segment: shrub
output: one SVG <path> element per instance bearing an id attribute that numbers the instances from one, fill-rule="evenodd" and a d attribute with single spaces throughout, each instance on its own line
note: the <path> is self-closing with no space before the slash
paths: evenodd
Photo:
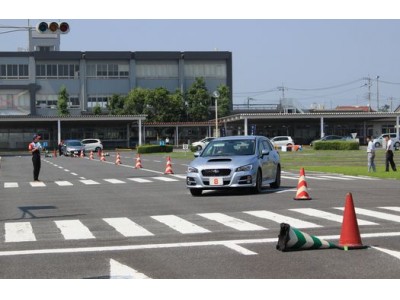
<path id="1" fill-rule="evenodd" d="M 359 144 L 358 142 L 350 141 L 319 141 L 314 143 L 314 149 L 317 150 L 359 150 Z"/>
<path id="2" fill-rule="evenodd" d="M 151 153 L 168 152 L 173 152 L 173 146 L 171 145 L 159 146 L 161 145 L 143 145 L 137 147 L 137 153 L 142 154 L 147 153 Z"/>

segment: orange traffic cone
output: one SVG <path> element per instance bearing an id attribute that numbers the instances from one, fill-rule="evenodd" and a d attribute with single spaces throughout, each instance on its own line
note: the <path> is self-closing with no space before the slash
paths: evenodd
<path id="1" fill-rule="evenodd" d="M 97 153 L 98 153 L 98 157 L 101 158 L 103 152 L 101 152 L 103 151 L 99 149 Z"/>
<path id="2" fill-rule="evenodd" d="M 359 230 L 353 202 L 352 193 L 347 193 L 346 197 L 346 201 L 343 215 L 343 219 L 340 238 L 339 246 L 344 248 L 344 250 L 351 249 L 359 249 L 367 247 L 362 245 L 361 238 Z"/>
<path id="3" fill-rule="evenodd" d="M 172 165 L 170 157 L 168 156 L 166 165 L 166 169 L 164 174 L 174 174 L 172 170 Z"/>
<path id="4" fill-rule="evenodd" d="M 84 151 L 81 151 L 80 156 L 80 158 L 84 158 Z"/>
<path id="5" fill-rule="evenodd" d="M 141 162 L 140 154 L 137 154 L 136 163 L 135 168 L 143 168 Z"/>
<path id="6" fill-rule="evenodd" d="M 89 159 L 90 157 L 90 160 L 93 160 L 94 159 L 93 152 L 92 150 L 90 153 Z"/>
<path id="7" fill-rule="evenodd" d="M 105 157 L 104 152 L 101 152 L 101 156 L 100 161 L 106 162 L 104 161 L 106 161 Z"/>
<path id="8" fill-rule="evenodd" d="M 53 157 L 57 157 L 57 152 L 54 148 L 53 155 Z"/>
<path id="9" fill-rule="evenodd" d="M 120 155 L 117 151 L 116 161 L 115 164 L 118 165 L 122 164 L 121 163 Z"/>
<path id="10" fill-rule="evenodd" d="M 297 192 L 295 198 L 294 196 L 294 200 L 311 200 L 311 198 L 308 193 L 307 188 L 307 184 L 305 180 L 305 173 L 304 168 L 301 168 L 300 173 L 300 175 L 297 187 Z"/>

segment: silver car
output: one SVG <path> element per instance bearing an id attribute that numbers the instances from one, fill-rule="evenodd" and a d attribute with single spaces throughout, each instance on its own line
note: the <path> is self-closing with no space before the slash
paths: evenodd
<path id="1" fill-rule="evenodd" d="M 62 146 L 62 152 L 64 156 L 72 156 L 70 157 L 77 156 L 81 156 L 81 153 L 82 151 L 84 156 L 85 154 L 85 148 L 83 144 L 82 144 L 80 140 L 65 140 L 63 145 Z"/>
<path id="2" fill-rule="evenodd" d="M 279 188 L 281 179 L 281 169 L 279 153 L 275 150 L 269 139 L 263 136 L 229 136 L 215 139 L 210 142 L 202 152 L 195 152 L 195 159 L 189 164 L 187 172 L 186 185 L 193 196 L 200 196 L 203 190 L 215 190 L 231 188 L 251 188 L 255 193 L 259 193 L 268 184 L 273 188 Z"/>

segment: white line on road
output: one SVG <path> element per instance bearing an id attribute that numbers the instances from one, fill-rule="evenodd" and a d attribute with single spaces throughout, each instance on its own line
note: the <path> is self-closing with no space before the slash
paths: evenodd
<path id="1" fill-rule="evenodd" d="M 205 233 L 210 231 L 206 229 L 187 221 L 179 217 L 172 215 L 163 215 L 161 216 L 152 216 L 152 218 L 160 222 L 181 233 L 185 234 L 200 233 Z"/>
<path id="2" fill-rule="evenodd" d="M 19 187 L 19 184 L 16 182 L 5 182 L 4 184 L 4 188 L 14 188 Z"/>
<path id="3" fill-rule="evenodd" d="M 378 247 L 372 246 L 372 248 L 383 252 L 393 256 L 399 259 L 400 259 L 400 252 L 398 251 L 391 250 Z"/>
<path id="4" fill-rule="evenodd" d="M 56 184 L 60 186 L 72 186 L 73 184 L 71 182 L 67 181 L 55 181 Z"/>
<path id="5" fill-rule="evenodd" d="M 356 215 L 357 214 L 364 215 L 374 217 L 380 219 L 382 219 L 400 223 L 400 216 L 391 214 L 378 212 L 366 209 L 359 208 L 355 208 Z M 345 209 L 341 207 L 342 208 L 337 208 L 335 209 L 343 210 Z"/>
<path id="6" fill-rule="evenodd" d="M 110 259 L 110 279 L 150 279 L 149 277 L 142 273 L 138 272 L 138 271 L 123 264 L 113 259 Z"/>
<path id="7" fill-rule="evenodd" d="M 224 225 L 225 226 L 233 228 L 240 231 L 249 231 L 268 230 L 265 228 L 248 222 L 235 218 L 231 217 L 227 215 L 220 213 L 205 213 L 201 214 L 197 214 L 207 219 L 215 221 Z"/>
<path id="8" fill-rule="evenodd" d="M 54 221 L 59 229 L 61 230 L 61 234 L 63 235 L 66 240 L 88 239 L 93 239 L 95 238 L 90 231 L 85 225 L 83 225 L 81 221 L 77 220 L 63 220 L 61 221 Z"/>
<path id="9" fill-rule="evenodd" d="M 32 226 L 31 226 L 30 222 L 19 222 L 17 223 L 5 223 L 5 242 L 19 242 L 32 241 L 36 241 L 36 238 L 33 232 Z"/>
<path id="10" fill-rule="evenodd" d="M 127 183 L 123 181 L 122 180 L 114 179 L 113 179 L 104 179 L 104 181 L 114 184 L 118 184 Z"/>
<path id="11" fill-rule="evenodd" d="M 310 208 L 305 208 L 303 209 L 289 209 L 289 210 L 297 212 L 303 214 L 311 216 L 325 219 L 336 222 L 342 223 L 343 221 L 343 216 L 341 215 L 334 214 L 319 210 Z M 358 225 L 379 225 L 379 224 L 372 222 L 360 219 L 358 219 Z"/>
<path id="12" fill-rule="evenodd" d="M 153 179 L 154 179 L 162 181 L 170 182 L 174 181 L 178 181 L 178 180 L 173 178 L 167 177 L 153 177 Z"/>
<path id="13" fill-rule="evenodd" d="M 145 183 L 152 182 L 151 180 L 140 178 L 126 178 L 129 180 L 141 183 Z"/>
<path id="14" fill-rule="evenodd" d="M 321 227 L 321 226 L 310 222 L 302 221 L 302 220 L 289 217 L 271 212 L 265 210 L 262 210 L 258 211 L 245 211 L 243 212 L 260 218 L 267 219 L 271 220 L 278 223 L 287 223 L 296 228 L 312 228 Z"/>
<path id="15" fill-rule="evenodd" d="M 96 185 L 100 184 L 100 183 L 93 180 L 81 180 L 79 181 L 86 185 Z"/>
<path id="16" fill-rule="evenodd" d="M 388 206 L 384 207 L 379 207 L 379 208 L 395 211 L 400 212 L 400 207 Z"/>
<path id="17" fill-rule="evenodd" d="M 103 220 L 113 227 L 119 232 L 126 237 L 145 236 L 153 236 L 153 234 L 141 226 L 137 224 L 129 219 L 125 217 L 120 217 L 122 218 L 104 218 Z"/>
<path id="18" fill-rule="evenodd" d="M 44 182 L 36 181 L 32 182 L 30 182 L 30 185 L 33 187 L 44 187 L 46 186 Z"/>
<path id="19" fill-rule="evenodd" d="M 334 179 L 341 180 L 350 181 L 348 180 L 353 180 L 355 179 L 342 177 L 338 176 L 335 176 L 321 175 L 322 178 Z"/>
<path id="20" fill-rule="evenodd" d="M 116 251 L 140 250 L 149 249 L 163 249 L 170 248 L 193 247 L 218 246 L 224 246 L 233 249 L 232 245 L 252 244 L 273 243 L 277 242 L 279 238 L 268 238 L 264 239 L 233 240 L 217 241 L 192 242 L 182 243 L 156 244 L 133 245 L 115 246 L 91 247 L 65 248 L 25 250 L 5 251 L 0 251 L 0 256 L 38 255 L 39 254 L 52 254 L 75 253 L 99 252 Z M 391 237 L 396 237 L 400 236 L 400 232 L 384 232 L 380 233 L 375 233 L 361 234 L 361 238 Z M 337 240 L 341 237 L 338 235 L 330 235 L 328 236 L 318 236 L 318 238 L 328 240 Z"/>

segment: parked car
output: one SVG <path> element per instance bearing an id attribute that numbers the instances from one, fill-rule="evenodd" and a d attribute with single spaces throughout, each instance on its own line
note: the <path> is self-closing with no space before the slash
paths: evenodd
<path id="1" fill-rule="evenodd" d="M 288 147 L 294 146 L 295 143 L 294 143 L 293 139 L 289 136 L 275 136 L 270 140 L 274 146 L 275 147 L 290 146 Z"/>
<path id="2" fill-rule="evenodd" d="M 383 137 L 386 135 L 389 135 L 392 141 L 393 145 L 396 149 L 400 147 L 400 141 L 398 137 L 397 139 L 396 133 L 385 133 L 387 134 L 383 134 L 373 140 L 374 145 L 378 148 L 383 146 L 385 142 L 385 141 Z"/>
<path id="3" fill-rule="evenodd" d="M 83 144 L 82 144 L 80 140 L 65 140 L 63 145 L 62 146 L 62 152 L 64 156 L 80 156 L 82 151 L 83 151 L 83 155 L 85 155 L 85 148 Z"/>
<path id="4" fill-rule="evenodd" d="M 194 147 L 199 151 L 200 151 L 205 148 L 208 143 L 214 139 L 216 138 L 212 137 L 208 137 L 206 138 L 205 138 L 199 141 L 192 143 L 192 147 Z"/>
<path id="5" fill-rule="evenodd" d="M 187 171 L 186 185 L 193 196 L 200 196 L 203 190 L 215 190 L 235 188 L 251 188 L 254 192 L 259 193 L 268 184 L 273 188 L 279 188 L 281 181 L 281 171 L 280 158 L 279 154 L 272 144 L 269 139 L 263 136 L 230 136 L 213 139 L 203 151 L 194 153 L 195 158 L 189 165 Z"/>
<path id="6" fill-rule="evenodd" d="M 80 142 L 84 145 L 85 149 L 85 152 L 94 151 L 94 152 L 98 152 L 99 150 L 103 150 L 103 145 L 100 139 L 84 139 Z"/>
<path id="7" fill-rule="evenodd" d="M 314 143 L 319 141 L 323 141 L 340 140 L 345 140 L 346 138 L 342 136 L 334 135 L 327 135 L 321 138 L 322 139 L 313 140 L 310 144 L 310 146 L 313 146 Z"/>

